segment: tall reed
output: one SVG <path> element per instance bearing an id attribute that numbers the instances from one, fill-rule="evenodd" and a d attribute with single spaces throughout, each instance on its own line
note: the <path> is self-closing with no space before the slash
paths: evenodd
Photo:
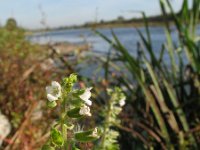
<path id="1" fill-rule="evenodd" d="M 200 122 L 199 123 L 200 116 L 197 111 L 200 107 L 199 103 L 200 97 L 200 50 L 199 46 L 200 42 L 196 31 L 199 21 L 199 14 L 200 0 L 192 0 L 192 7 L 190 8 L 187 0 L 183 1 L 181 9 L 179 13 L 175 13 L 169 0 L 160 0 L 159 2 L 163 17 L 163 26 L 165 33 L 166 41 L 160 51 L 160 57 L 156 57 L 156 52 L 153 46 L 148 20 L 144 13 L 143 13 L 146 36 L 138 28 L 137 31 L 141 39 L 141 45 L 142 49 L 138 50 L 139 56 L 133 56 L 122 44 L 113 31 L 112 30 L 113 40 L 110 39 L 98 31 L 95 32 L 112 45 L 112 46 L 117 53 L 118 61 L 120 61 L 131 76 L 131 78 L 124 74 L 118 77 L 118 83 L 124 88 L 129 90 L 123 91 L 128 95 L 127 99 L 135 111 L 137 117 L 131 117 L 128 119 L 130 123 L 134 124 L 133 131 L 142 130 L 141 137 L 145 138 L 150 144 L 150 145 L 143 143 L 143 146 L 147 148 L 178 149 L 198 149 L 200 144 L 198 137 Z M 173 43 L 171 32 L 171 27 L 174 26 L 178 35 L 177 43 Z M 163 55 L 168 55 L 170 60 L 170 65 L 168 65 Z M 107 64 L 114 63 L 113 59 L 109 57 Z M 109 69 L 106 67 L 107 76 L 107 80 L 109 80 L 108 73 Z M 170 13 L 166 12 L 170 9 Z M 187 61 L 184 56 L 184 55 L 186 55 Z M 123 125 L 126 125 L 125 120 Z"/>

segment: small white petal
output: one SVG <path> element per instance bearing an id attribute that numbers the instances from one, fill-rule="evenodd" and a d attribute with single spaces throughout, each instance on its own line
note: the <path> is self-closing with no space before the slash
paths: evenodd
<path id="1" fill-rule="evenodd" d="M 52 87 L 51 86 L 47 86 L 46 89 L 47 94 L 48 93 L 52 93 Z"/>
<path id="2" fill-rule="evenodd" d="M 121 101 L 119 102 L 120 106 L 124 106 L 125 105 L 125 101 Z"/>
<path id="3" fill-rule="evenodd" d="M 93 87 L 90 87 L 86 89 L 90 90 L 88 91 L 92 90 Z"/>
<path id="4" fill-rule="evenodd" d="M 51 102 L 59 99 L 57 98 L 59 97 L 56 97 L 50 94 L 47 94 L 47 99 Z"/>
<path id="5" fill-rule="evenodd" d="M 86 100 L 90 98 L 91 96 L 91 92 L 89 91 L 85 91 L 81 96 L 80 94 L 80 97 L 82 100 Z"/>
<path id="6" fill-rule="evenodd" d="M 79 96 L 83 101 L 85 101 L 86 104 L 90 106 L 92 105 L 91 99 L 90 101 L 89 99 L 91 96 L 91 92 L 89 91 L 93 88 L 89 87 L 91 88 L 86 88 L 84 93 L 83 94 Z"/>
<path id="7" fill-rule="evenodd" d="M 61 90 L 59 90 L 57 94 L 55 96 L 59 98 L 61 95 Z"/>
<path id="8" fill-rule="evenodd" d="M 61 86 L 58 82 L 54 81 L 52 81 L 51 86 L 47 86 L 46 89 L 47 94 L 47 98 L 49 101 L 53 101 L 58 100 L 58 99 L 61 95 Z"/>
<path id="9" fill-rule="evenodd" d="M 56 81 L 52 81 L 51 85 L 54 87 L 60 88 L 61 87 L 59 83 Z"/>
<path id="10" fill-rule="evenodd" d="M 125 99 L 127 98 L 123 97 L 119 102 L 119 104 L 121 107 L 125 105 Z"/>
<path id="11" fill-rule="evenodd" d="M 98 136 L 98 132 L 97 128 L 95 128 L 92 133 L 92 136 L 95 137 L 100 137 Z"/>
<path id="12" fill-rule="evenodd" d="M 86 88 L 84 93 L 81 95 L 80 96 L 81 99 L 85 100 L 90 98 L 91 96 L 91 92 L 89 91 L 93 88 L 89 87 L 91 88 Z"/>
<path id="13" fill-rule="evenodd" d="M 1 147 L 1 146 L 4 140 L 9 134 L 11 131 L 11 124 L 6 116 L 0 113 L 0 149 Z"/>
<path id="14" fill-rule="evenodd" d="M 82 106 L 79 112 L 80 115 L 91 116 L 90 109 L 88 106 L 84 105 L 83 108 Z"/>
<path id="15" fill-rule="evenodd" d="M 89 100 L 85 100 L 85 103 L 90 106 L 92 105 L 92 101 L 88 99 Z"/>
<path id="16" fill-rule="evenodd" d="M 51 85 L 52 83 L 52 87 L 57 88 L 60 92 L 61 88 L 61 85 L 56 81 L 52 81 Z"/>

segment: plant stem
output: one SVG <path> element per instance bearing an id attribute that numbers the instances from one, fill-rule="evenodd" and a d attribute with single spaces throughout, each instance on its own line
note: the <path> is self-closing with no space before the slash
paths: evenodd
<path id="1" fill-rule="evenodd" d="M 105 137 L 107 133 L 109 126 L 109 119 L 111 111 L 111 107 L 112 99 L 108 102 L 108 108 L 107 113 L 104 124 L 104 132 L 102 138 L 101 147 L 104 148 L 105 148 L 105 139 L 106 141 Z"/>
<path id="2" fill-rule="evenodd" d="M 63 150 L 67 150 L 69 148 L 65 145 L 67 145 L 67 129 L 65 125 L 66 120 L 67 122 L 66 113 L 66 106 L 65 108 L 66 104 L 66 99 L 63 99 L 63 101 L 61 111 L 61 130 L 62 136 L 64 140 L 64 143 L 62 147 Z"/>

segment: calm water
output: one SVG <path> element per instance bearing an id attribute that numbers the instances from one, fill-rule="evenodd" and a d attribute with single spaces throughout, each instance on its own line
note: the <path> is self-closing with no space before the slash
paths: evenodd
<path id="1" fill-rule="evenodd" d="M 69 42 L 77 44 L 79 44 L 87 42 L 91 44 L 92 46 L 92 50 L 96 52 L 105 53 L 109 50 L 110 47 L 108 43 L 89 29 L 72 29 L 68 30 L 65 30 L 48 32 L 44 33 L 38 33 L 33 36 L 28 38 L 33 42 L 40 43 L 44 43 L 51 42 L 49 43 L 60 42 Z M 132 53 L 134 54 L 136 52 L 137 44 L 140 40 L 139 36 L 135 28 L 115 28 L 114 31 L 117 36 L 125 47 Z M 164 31 L 162 27 L 151 27 L 150 30 L 151 33 L 154 50 L 159 53 L 162 43 L 164 43 L 165 39 Z M 97 30 L 99 31 L 108 37 L 112 39 L 112 37 L 110 29 L 101 29 Z M 175 30 L 173 33 L 172 31 L 172 37 L 175 42 L 177 38 Z M 140 28 L 140 29 L 145 35 L 145 30 L 144 28 Z"/>
<path id="2" fill-rule="evenodd" d="M 55 31 L 43 33 L 38 33 L 33 36 L 27 38 L 33 42 L 40 43 L 46 43 L 65 42 L 69 42 L 77 44 L 90 43 L 92 46 L 92 50 L 90 51 L 96 54 L 106 54 L 110 48 L 110 45 L 104 40 L 89 29 L 72 29 L 68 30 L 65 30 Z M 142 41 L 141 40 L 135 28 L 117 28 L 113 29 L 115 33 L 121 42 L 128 50 L 132 55 L 136 55 L 137 53 L 137 43 Z M 164 30 L 162 27 L 150 27 L 151 36 L 152 38 L 153 48 L 157 56 L 158 57 L 159 57 L 162 45 L 166 40 Z M 99 31 L 109 38 L 112 39 L 111 30 L 109 29 L 98 29 L 98 32 Z M 172 35 L 173 42 L 177 45 L 177 34 L 176 30 L 172 27 L 171 29 L 172 31 L 171 35 Z M 90 73 L 92 68 L 92 70 L 96 68 L 96 67 L 97 66 L 94 65 L 90 66 L 83 71 L 87 72 L 82 74 L 88 74 L 89 71 Z M 166 54 L 163 55 L 167 65 L 169 62 L 169 56 Z M 143 28 L 138 28 L 143 32 L 141 33 L 145 34 L 145 29 Z"/>

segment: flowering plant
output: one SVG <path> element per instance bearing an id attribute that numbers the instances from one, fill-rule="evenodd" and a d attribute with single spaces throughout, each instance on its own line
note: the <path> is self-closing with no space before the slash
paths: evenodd
<path id="1" fill-rule="evenodd" d="M 99 143 L 97 147 L 95 148 L 98 150 L 120 150 L 119 145 L 117 141 L 117 139 L 119 135 L 118 131 L 114 130 L 113 127 L 116 127 L 120 125 L 120 121 L 118 118 L 118 116 L 122 110 L 122 108 L 125 104 L 126 97 L 125 96 L 121 89 L 116 87 L 113 91 L 113 89 L 107 89 L 107 92 L 110 98 L 104 108 L 102 113 L 104 118 L 104 120 L 102 124 L 101 138 Z"/>
<path id="2" fill-rule="evenodd" d="M 90 111 L 90 106 L 92 105 L 92 101 L 90 100 L 91 96 L 91 92 L 92 88 L 80 89 L 78 89 L 74 88 L 75 85 L 77 81 L 77 76 L 74 74 L 72 74 L 68 77 L 63 79 L 61 84 L 55 81 L 52 82 L 51 85 L 46 87 L 47 97 L 48 101 L 47 103 L 48 107 L 52 108 L 59 107 L 60 113 L 60 117 L 56 123 L 52 126 L 50 133 L 50 137 L 46 144 L 43 146 L 42 150 L 46 150 L 63 149 L 63 150 L 74 149 L 78 150 L 77 145 L 78 142 L 88 142 L 99 139 L 99 133 L 98 128 L 91 129 L 86 131 L 81 130 L 79 125 L 76 125 L 78 120 L 85 117 L 89 117 L 92 115 Z"/>

